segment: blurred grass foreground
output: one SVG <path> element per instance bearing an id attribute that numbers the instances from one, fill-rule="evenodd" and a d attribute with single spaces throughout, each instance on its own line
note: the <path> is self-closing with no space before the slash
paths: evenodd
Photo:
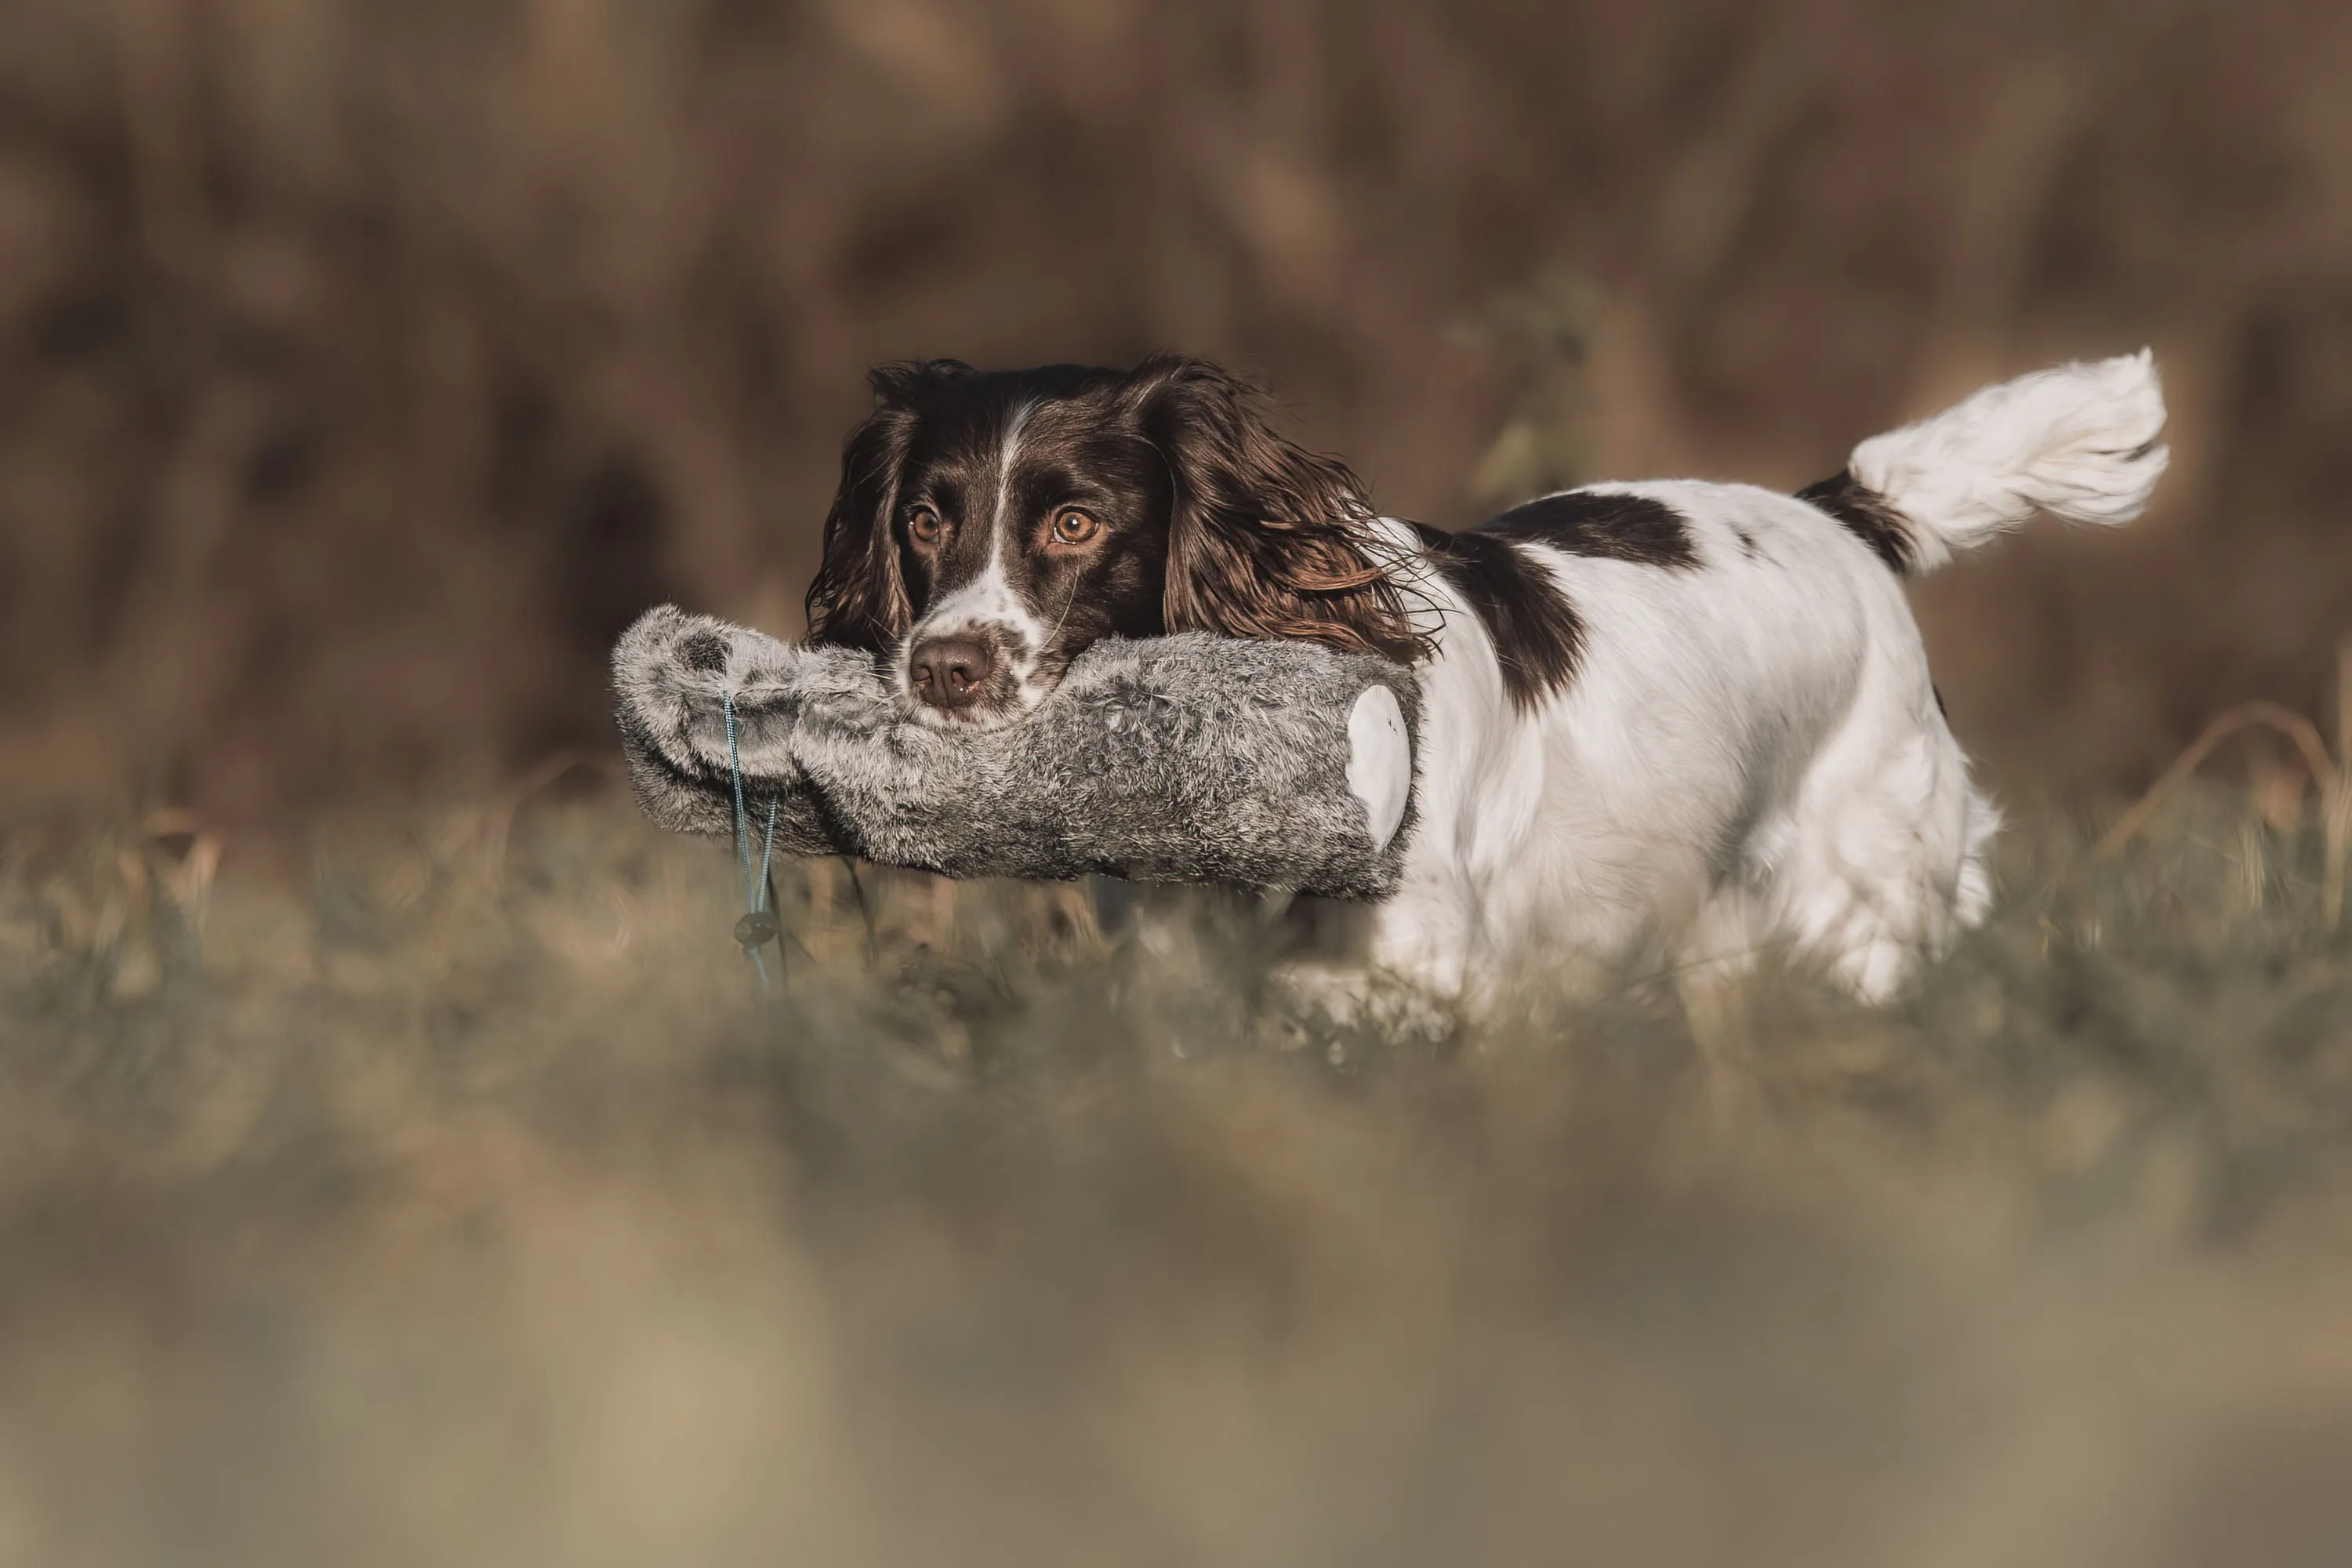
<path id="1" fill-rule="evenodd" d="M 816 862 L 784 874 L 789 984 L 763 1002 L 728 935 L 740 889 L 724 847 L 658 837 L 618 800 L 581 786 L 494 808 L 321 826 L 303 887 L 177 816 L 96 834 L 16 832 L 0 850 L 0 1560 L 11 1563 L 2257 1563 L 2334 1562 L 2352 1532 L 2351 952 L 2322 915 L 2323 833 L 2295 804 L 2192 788 L 2113 860 L 2053 812 L 2006 835 L 2002 913 L 1893 1011 L 1857 1011 L 1790 977 L 1761 983 L 1738 1047 L 1700 1053 L 1664 988 L 1636 973 L 1611 996 L 1446 1042 L 1315 1038 L 1266 1026 L 1264 912 L 1204 892 L 1153 897 L 1108 933 L 1076 889 L 969 886 Z"/>

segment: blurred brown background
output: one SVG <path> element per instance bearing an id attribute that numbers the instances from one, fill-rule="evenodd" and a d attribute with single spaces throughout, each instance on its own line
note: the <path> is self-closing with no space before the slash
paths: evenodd
<path id="1" fill-rule="evenodd" d="M 1478 515 L 1475 479 L 1516 410 L 1570 419 L 1590 477 L 1687 472 L 1796 485 L 1834 470 L 1851 442 L 2002 373 L 2153 342 L 2170 376 L 2179 460 L 2158 514 L 2123 536 L 2039 532 L 1963 563 L 1917 594 L 1958 730 L 2004 784 L 2068 789 L 2135 784 L 2224 702 L 2256 694 L 2316 709 L 2352 603 L 2344 511 L 2352 455 L 2352 9 L 2335 0 L 2040 0 L 2035 5 L 1579 0 L 14 0 L 0 10 L 0 777 L 10 798 L 122 795 L 250 821 L 310 803 L 482 786 L 569 744 L 604 744 L 604 649 L 636 610 L 664 596 L 793 632 L 841 434 L 864 410 L 863 365 L 885 356 L 1122 360 L 1164 345 L 1216 355 L 1268 379 L 1311 442 L 1351 458 L 1389 510 L 1457 526 Z M 1509 302 L 1548 274 L 1588 362 L 1569 370 Z"/>

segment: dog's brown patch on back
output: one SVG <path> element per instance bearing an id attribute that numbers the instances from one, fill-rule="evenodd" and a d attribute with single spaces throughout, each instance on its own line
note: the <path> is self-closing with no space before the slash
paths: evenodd
<path id="1" fill-rule="evenodd" d="M 1691 569 L 1701 564 L 1685 519 L 1672 506 L 1650 497 L 1621 492 L 1579 490 L 1540 498 L 1507 510 L 1480 525 L 1477 533 L 1520 542 L 1538 543 L 1575 555 L 1616 560 L 1669 569 Z"/>
<path id="2" fill-rule="evenodd" d="M 1524 711 L 1571 683 L 1583 654 L 1584 628 L 1570 602 L 1542 565 L 1523 553 L 1510 538 L 1483 529 L 1455 535 L 1415 525 L 1424 554 L 1478 617 L 1493 647 L 1506 690 L 1515 709 Z"/>
<path id="3" fill-rule="evenodd" d="M 1842 472 L 1799 491 L 1796 498 L 1827 513 L 1872 549 L 1898 575 L 1907 575 L 1916 563 L 1913 531 L 1909 521 L 1885 498 L 1854 479 L 1850 470 Z"/>

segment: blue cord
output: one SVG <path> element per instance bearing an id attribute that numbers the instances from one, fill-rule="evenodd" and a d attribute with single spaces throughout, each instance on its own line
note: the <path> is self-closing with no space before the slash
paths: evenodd
<path id="1" fill-rule="evenodd" d="M 751 858 L 749 825 L 739 746 L 739 727 L 730 692 L 722 694 L 722 709 L 727 736 L 734 812 L 734 835 L 746 881 L 747 913 L 736 925 L 737 937 L 756 967 L 763 993 L 773 991 L 761 950 L 771 934 L 780 934 L 780 923 L 770 914 L 763 923 L 756 918 L 767 914 L 766 898 L 776 821 L 782 795 L 771 795 L 759 868 L 755 877 Z"/>

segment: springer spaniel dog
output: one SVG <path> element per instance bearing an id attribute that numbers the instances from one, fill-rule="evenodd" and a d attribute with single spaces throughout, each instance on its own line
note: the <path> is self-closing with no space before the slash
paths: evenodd
<path id="1" fill-rule="evenodd" d="M 1097 639 L 1201 629 L 1234 637 L 1311 639 L 1417 665 L 1423 702 L 1416 760 L 1416 822 L 1402 887 L 1375 912 L 1373 964 L 1437 995 L 1469 1002 L 1504 973 L 1561 973 L 1651 952 L 1682 973 L 1735 973 L 1766 948 L 1815 961 L 1857 996 L 1883 1001 L 1990 905 L 1983 847 L 1998 823 L 1948 727 L 1902 584 L 2041 512 L 2109 525 L 2137 517 L 2167 464 L 2160 383 L 2146 352 L 1991 385 L 1946 413 L 1861 443 L 1842 473 L 1792 496 L 1750 486 L 1684 480 L 1600 485 L 1538 498 L 1457 534 L 1380 516 L 1347 465 L 1304 450 L 1269 428 L 1248 385 L 1199 359 L 1158 355 L 1130 371 L 1066 366 L 982 373 L 952 360 L 888 365 L 872 373 L 877 408 L 849 439 L 807 611 L 812 638 L 885 658 L 919 717 L 940 725 L 1013 723 L 1051 692 L 1074 656 Z"/>

